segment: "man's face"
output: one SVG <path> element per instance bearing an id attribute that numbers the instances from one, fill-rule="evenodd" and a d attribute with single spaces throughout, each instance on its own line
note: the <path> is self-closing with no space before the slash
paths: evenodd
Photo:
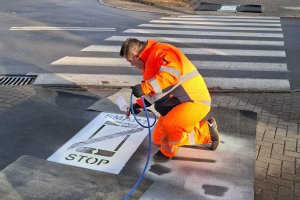
<path id="1" fill-rule="evenodd" d="M 131 65 L 136 67 L 140 69 L 144 69 L 145 65 L 144 61 L 140 58 L 139 57 L 137 53 L 135 52 L 131 53 L 131 54 L 130 58 L 126 58 L 127 61 L 131 63 Z"/>

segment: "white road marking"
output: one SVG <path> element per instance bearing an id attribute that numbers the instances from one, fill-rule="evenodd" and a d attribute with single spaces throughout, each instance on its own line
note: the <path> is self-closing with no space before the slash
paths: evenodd
<path id="1" fill-rule="evenodd" d="M 230 70 L 263 71 L 287 71 L 287 67 L 285 63 L 260 63 L 240 62 L 218 61 L 205 61 L 194 60 L 190 61 L 199 69 L 207 69 Z M 76 66 L 85 66 L 106 67 L 131 67 L 130 63 L 123 58 L 91 57 L 78 57 L 66 56 L 50 64 L 53 65 Z"/>
<path id="2" fill-rule="evenodd" d="M 204 30 L 202 29 L 214 30 L 230 30 L 247 31 L 282 31 L 282 28 L 280 27 L 245 27 L 227 26 L 210 26 L 192 25 L 181 25 L 163 24 L 140 24 L 139 27 L 143 27 L 162 28 L 167 28 L 186 29 L 197 29 Z"/>
<path id="3" fill-rule="evenodd" d="M 119 52 L 121 48 L 120 46 L 110 45 L 91 45 L 79 51 L 95 52 Z"/>
<path id="4" fill-rule="evenodd" d="M 199 31 L 178 30 L 168 30 L 146 29 L 129 29 L 123 32 L 128 33 L 133 33 L 152 34 L 156 34 L 179 35 L 183 35 L 210 36 L 215 36 L 226 37 L 230 36 L 241 37 L 248 37 L 273 38 L 283 38 L 283 34 L 281 33 L 261 33 L 241 32 L 219 32 L 207 31 L 203 31 L 197 30 Z"/>
<path id="5" fill-rule="evenodd" d="M 37 78 L 33 84 L 36 85 L 44 85 L 53 84 L 62 85 L 66 84 L 71 85 L 96 85 L 125 87 L 129 87 L 136 84 L 140 83 L 142 79 L 142 76 L 132 75 L 125 75 L 105 74 L 83 74 L 61 73 L 55 73 L 57 74 L 49 73 L 39 73 Z M 264 90 L 270 91 L 274 90 L 279 91 L 285 91 L 290 89 L 290 85 L 288 80 L 284 79 L 261 79 L 239 78 L 224 78 L 204 77 L 208 87 L 211 88 L 221 88 L 226 90 L 239 89 L 245 90 L 266 91 Z"/>
<path id="6" fill-rule="evenodd" d="M 202 43 L 211 44 L 224 44 L 247 45 L 252 45 L 259 46 L 257 45 L 268 46 L 284 46 L 284 42 L 282 41 L 274 41 L 254 40 L 238 40 L 218 39 L 209 39 L 189 38 L 181 38 L 161 37 L 151 37 L 151 39 L 163 42 L 187 43 L 199 43 L 204 44 Z M 146 41 L 150 37 L 137 37 L 133 35 L 130 35 L 126 36 L 112 36 L 104 40 L 109 41 L 124 41 L 128 38 L 132 38 L 133 37 L 142 41 Z"/>
<path id="7" fill-rule="evenodd" d="M 158 20 L 153 20 L 148 24 L 139 24 L 138 28 L 125 30 L 123 36 L 111 36 L 105 40 L 119 42 L 119 45 L 91 45 L 81 50 L 81 52 L 105 52 L 116 53 L 112 58 L 106 57 L 86 57 L 67 56 L 50 64 L 55 65 L 67 66 L 122 67 L 132 67 L 124 58 L 118 57 L 121 43 L 128 38 L 133 37 L 143 41 L 150 39 L 156 40 L 162 42 L 186 44 L 192 48 L 180 48 L 186 55 L 212 55 L 221 56 L 218 61 L 211 61 L 196 59 L 191 61 L 199 70 L 206 69 L 214 70 L 251 71 L 263 72 L 267 71 L 280 72 L 288 72 L 287 65 L 284 61 L 280 62 L 274 63 L 273 58 L 285 58 L 284 44 L 282 30 L 279 17 L 262 17 L 240 16 L 214 16 L 192 15 L 184 15 L 175 17 L 163 17 Z M 100 74 L 76 74 L 62 73 L 52 74 L 40 74 L 34 84 L 44 84 L 48 81 L 71 84 L 86 85 L 101 85 L 123 87 L 128 87 L 140 83 L 142 76 L 132 75 Z M 234 90 L 238 89 L 242 90 L 265 91 L 285 91 L 290 89 L 290 84 L 288 79 L 242 78 L 204 77 L 209 88 L 221 88 L 227 90 Z M 242 45 L 244 47 L 240 49 L 199 48 L 194 46 L 194 44 Z M 251 57 L 249 56 L 261 57 L 267 62 L 241 62 L 243 57 Z M 188 36 L 219 36 L 221 39 L 210 39 L 185 37 Z M 269 46 L 271 50 L 261 50 L 252 49 L 255 45 L 258 49 L 262 46 Z M 173 37 L 148 37 L 156 34 L 173 35 Z M 233 61 L 223 61 L 223 56 L 234 57 Z M 240 40 L 230 39 L 230 36 L 242 37 Z M 258 40 L 248 39 L 247 37 L 256 37 Z M 244 48 L 251 45 L 251 49 Z M 283 50 L 276 50 L 279 46 Z M 271 47 L 277 47 L 274 51 Z M 174 35 L 185 35 L 177 37 Z M 240 55 L 241 58 L 235 57 Z"/>
<path id="8" fill-rule="evenodd" d="M 195 18 L 188 17 L 184 17 L 180 16 L 178 17 L 163 17 L 159 19 L 164 20 L 176 20 L 193 21 L 213 21 L 228 22 L 232 21 L 233 22 L 239 21 L 246 22 L 255 22 L 272 23 L 280 23 L 280 19 L 252 19 L 234 18 L 211 18 L 193 17 Z"/>
<path id="9" fill-rule="evenodd" d="M 266 90 L 269 91 L 277 90 L 280 91 L 286 91 L 290 89 L 290 85 L 289 80 L 285 79 L 260 79 L 240 78 L 218 78 L 208 77 L 203 79 L 207 80 L 206 81 L 207 85 L 211 88 L 217 88 L 230 89 L 228 90 L 235 89 L 251 90 L 262 91 Z"/>
<path id="10" fill-rule="evenodd" d="M 280 50 L 276 51 L 272 50 L 260 50 L 230 49 L 225 49 L 205 48 L 178 48 L 186 54 L 199 55 L 213 55 L 234 56 L 256 56 L 261 57 L 259 56 L 272 57 L 286 57 L 285 51 Z M 92 52 L 113 52 L 118 53 L 120 50 L 120 46 L 108 45 L 91 45 L 87 47 L 81 50 L 81 51 Z"/>
<path id="11" fill-rule="evenodd" d="M 51 65 L 65 65 L 84 66 L 100 66 L 119 67 L 129 67 L 130 65 L 131 64 L 124 59 L 122 58 L 113 58 L 93 57 L 81 57 L 67 56 L 65 57 L 64 57 L 51 63 Z"/>
<path id="12" fill-rule="evenodd" d="M 267 24 L 261 23 L 244 23 L 226 22 L 211 22 L 203 21 L 205 22 L 196 21 L 192 21 L 168 20 L 152 20 L 151 23 L 156 23 L 177 24 L 186 24 L 203 25 L 216 25 L 220 26 L 224 25 L 245 26 L 254 26 L 271 27 L 280 27 L 281 25 L 280 23 L 276 24 L 271 24 L 265 23 Z"/>
<path id="13" fill-rule="evenodd" d="M 8 30 L 19 31 L 59 31 L 63 30 L 74 31 L 96 31 L 100 32 L 111 31 L 116 31 L 116 29 L 114 28 L 106 28 L 88 27 L 59 27 L 41 26 L 26 26 L 24 27 L 12 27 Z"/>
<path id="14" fill-rule="evenodd" d="M 198 61 L 192 61 L 193 64 L 199 69 L 205 69 L 224 70 L 232 70 L 251 71 L 280 71 L 284 72 L 287 71 L 287 65 L 284 63 L 263 63 L 253 62 L 255 63 L 247 62 L 239 62 L 219 61 L 202 61 L 196 60 Z"/>
<path id="15" fill-rule="evenodd" d="M 209 19 L 213 18 L 222 19 L 226 18 L 233 19 L 255 19 L 253 20 L 258 19 L 280 19 L 280 17 L 276 17 L 260 16 L 221 16 L 205 15 L 181 15 L 177 17 L 183 17 L 188 18 L 186 17 L 193 18 L 204 18 Z"/>

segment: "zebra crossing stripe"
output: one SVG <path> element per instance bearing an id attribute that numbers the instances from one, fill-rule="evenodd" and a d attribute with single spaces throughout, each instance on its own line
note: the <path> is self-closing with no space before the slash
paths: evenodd
<path id="1" fill-rule="evenodd" d="M 193 54 L 213 55 L 232 56 L 256 56 L 275 57 L 286 57 L 285 51 L 280 51 L 282 50 L 277 51 L 267 50 L 254 50 L 234 49 L 219 49 L 201 48 L 203 49 L 195 48 L 179 48 L 186 54 Z"/>
<path id="2" fill-rule="evenodd" d="M 163 17 L 159 19 L 164 20 L 175 20 L 192 21 L 215 21 L 230 22 L 234 22 L 238 21 L 243 22 L 254 22 L 271 23 L 280 23 L 280 19 L 251 19 L 233 18 L 202 18 L 200 17 L 196 18 L 184 17 L 178 16 L 180 17 Z"/>
<path id="3" fill-rule="evenodd" d="M 181 25 L 163 24 L 141 24 L 137 26 L 139 27 L 143 27 L 160 28 L 167 28 L 186 29 L 196 29 L 205 30 L 203 29 L 210 30 L 229 30 L 248 31 L 276 31 L 281 32 L 282 30 L 282 28 L 280 27 L 276 28 L 278 27 L 272 28 L 274 27 L 245 27 L 227 26 L 208 26 L 190 25 Z"/>
<path id="4" fill-rule="evenodd" d="M 120 75 L 116 76 L 115 74 L 85 74 L 63 73 L 39 73 L 35 81 L 33 85 L 46 85 L 53 84 L 62 85 L 66 84 L 71 85 L 101 85 L 106 86 L 104 85 L 123 87 L 129 87 L 136 84 L 140 83 L 143 77 L 139 75 Z M 282 79 L 261 79 L 239 78 L 224 78 L 204 77 L 206 83 L 209 88 L 221 88 L 227 90 L 239 89 L 243 90 L 268 91 L 285 91 L 290 89 L 290 85 L 288 80 Z"/>
<path id="5" fill-rule="evenodd" d="M 285 91 L 290 90 L 290 84 L 288 80 L 286 79 L 260 79 L 240 78 L 214 78 L 210 77 L 206 78 L 204 77 L 205 80 L 207 84 L 210 88 L 215 88 L 230 89 L 228 90 L 235 89 L 251 90 L 266 91 L 264 90 L 273 91 L 275 90 L 280 91 Z"/>
<path id="6" fill-rule="evenodd" d="M 286 57 L 285 51 L 279 50 L 254 50 L 234 49 L 224 49 L 204 48 L 179 48 L 183 53 L 191 55 L 212 55 L 233 56 L 255 56 L 262 57 L 260 56 L 269 57 Z M 91 45 L 79 51 L 92 52 L 111 52 L 118 53 L 120 50 L 120 46 L 106 45 Z"/>
<path id="7" fill-rule="evenodd" d="M 251 71 L 280 71 L 284 72 L 287 71 L 287 65 L 284 63 L 262 63 L 254 62 L 256 63 L 246 62 L 238 62 L 218 61 L 202 61 L 196 60 L 198 61 L 190 61 L 199 69 L 205 69 L 224 70 L 232 70 Z"/>
<path id="8" fill-rule="evenodd" d="M 91 45 L 79 51 L 83 51 L 98 52 L 119 52 L 121 47 L 120 46 L 108 45 Z"/>
<path id="9" fill-rule="evenodd" d="M 282 41 L 273 41 L 253 40 L 238 40 L 218 39 L 209 39 L 189 38 L 181 38 L 161 37 L 151 37 L 151 39 L 158 41 L 166 42 L 181 43 L 199 43 L 204 44 L 202 43 L 209 44 L 227 44 L 242 45 L 269 46 L 284 46 L 284 42 Z M 142 41 L 146 41 L 150 37 L 138 37 L 131 35 L 127 35 L 129 36 L 112 36 L 104 40 L 109 41 L 124 41 L 128 38 L 129 38 L 133 37 Z"/>
<path id="10" fill-rule="evenodd" d="M 233 19 L 280 19 L 280 17 L 263 16 L 221 16 L 205 15 L 181 15 L 177 17 L 192 18 L 201 18 L 212 19 L 210 18 L 222 19 L 226 18 Z"/>
<path id="11" fill-rule="evenodd" d="M 281 33 L 261 33 L 241 32 L 218 32 L 204 31 L 200 31 L 174 30 L 168 30 L 146 29 L 129 29 L 123 32 L 127 33 L 131 33 L 146 34 L 156 34 L 179 35 L 188 35 L 207 36 L 219 36 L 226 37 L 230 36 L 243 37 L 251 37 L 270 38 L 283 38 L 283 34 Z"/>
<path id="12" fill-rule="evenodd" d="M 79 57 L 68 56 L 64 57 L 51 63 L 51 65 L 64 65 L 83 66 L 101 66 L 120 67 L 130 67 L 130 63 L 125 60 L 126 59 L 120 58 L 113 58 L 93 57 Z"/>
<path id="13" fill-rule="evenodd" d="M 151 23 L 159 23 L 176 24 L 184 24 L 205 25 L 214 25 L 223 26 L 227 25 L 242 26 L 255 26 L 272 27 L 281 27 L 281 25 L 280 23 L 276 24 L 272 24 L 258 23 L 244 23 L 226 22 L 214 22 L 202 21 L 204 22 L 196 21 L 188 21 L 164 20 L 152 20 Z"/>
<path id="14" fill-rule="evenodd" d="M 199 69 L 208 69 L 231 70 L 236 70 L 259 71 L 287 71 L 287 67 L 285 63 L 259 63 L 239 62 L 217 61 L 202 61 L 194 60 L 190 61 Z M 56 61 L 50 64 L 53 65 L 83 66 L 116 67 L 131 67 L 130 63 L 123 58 L 114 58 L 92 57 L 75 57 L 67 56 Z"/>

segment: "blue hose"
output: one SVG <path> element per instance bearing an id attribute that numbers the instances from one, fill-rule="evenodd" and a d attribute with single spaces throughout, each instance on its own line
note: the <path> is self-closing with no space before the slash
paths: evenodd
<path id="1" fill-rule="evenodd" d="M 145 173 L 149 163 L 150 159 L 151 151 L 152 147 L 151 134 L 151 127 L 155 124 L 156 120 L 156 117 L 154 113 L 152 114 L 155 116 L 155 120 L 153 124 L 151 126 L 150 123 L 148 115 L 148 111 L 152 112 L 149 110 L 147 110 L 145 104 L 144 99 L 142 96 L 141 98 L 143 105 L 143 106 L 147 120 L 147 125 L 149 126 L 145 126 L 138 121 L 135 114 L 134 113 L 132 99 L 133 99 L 133 95 L 131 92 L 130 102 L 130 106 L 131 112 L 133 115 L 135 119 L 139 125 L 145 128 L 148 128 L 148 141 L 149 141 L 147 161 L 146 162 L 143 170 L 140 176 L 133 187 L 131 189 L 128 194 L 124 197 L 124 200 L 128 200 L 132 194 L 136 189 L 141 182 L 144 177 Z"/>
<path id="2" fill-rule="evenodd" d="M 156 117 L 154 113 L 150 110 L 146 109 L 146 105 L 145 104 L 144 99 L 145 98 L 141 97 L 140 98 L 143 104 L 143 108 L 146 115 L 147 120 L 148 124 L 148 126 L 144 126 L 144 125 L 140 123 L 136 117 L 136 113 L 135 115 L 133 108 L 133 103 L 132 101 L 133 97 L 133 93 L 131 93 L 130 102 L 130 108 L 131 112 L 134 117 L 134 118 L 139 125 L 145 128 L 149 128 L 149 129 L 155 125 L 156 121 Z M 154 121 L 153 124 L 150 125 L 148 114 L 148 112 L 151 112 L 152 113 L 154 117 Z M 150 129 L 149 131 L 151 131 Z"/>

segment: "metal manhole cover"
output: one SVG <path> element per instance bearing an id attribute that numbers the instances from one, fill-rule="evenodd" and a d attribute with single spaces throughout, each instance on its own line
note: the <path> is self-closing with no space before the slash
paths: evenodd
<path id="1" fill-rule="evenodd" d="M 37 76 L 33 75 L 9 75 L 1 76 L 0 74 L 0 85 L 28 85 L 33 83 Z"/>

